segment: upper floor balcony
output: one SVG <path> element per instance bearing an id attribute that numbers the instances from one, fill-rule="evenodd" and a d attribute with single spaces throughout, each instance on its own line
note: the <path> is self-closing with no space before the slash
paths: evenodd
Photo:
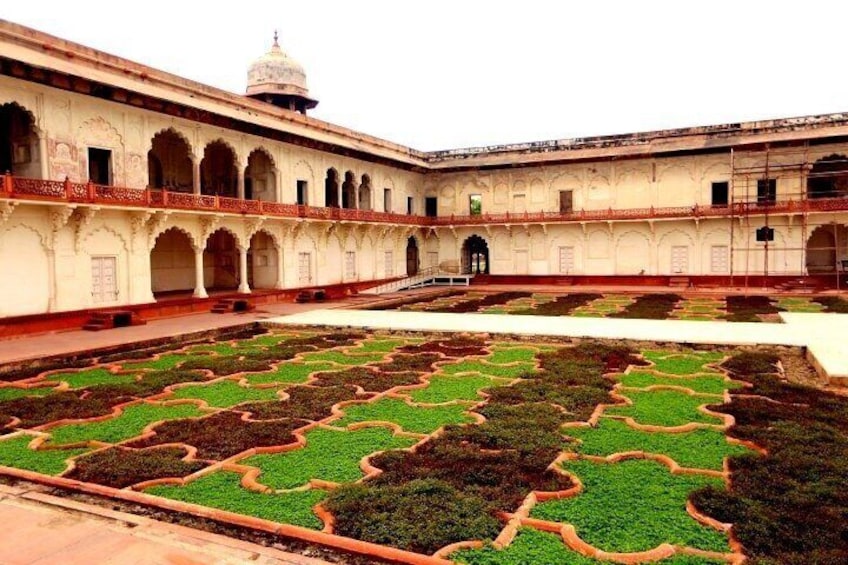
<path id="1" fill-rule="evenodd" d="M 65 203 L 137 208 L 231 214 L 323 221 L 337 221 L 405 225 L 424 227 L 453 227 L 483 225 L 510 225 L 605 222 L 614 221 L 692 220 L 746 216 L 783 215 L 848 211 L 848 197 L 802 198 L 738 202 L 727 205 L 704 205 L 615 209 L 576 210 L 568 212 L 536 212 L 425 216 L 374 211 L 351 208 L 321 207 L 153 189 L 138 189 L 98 184 L 34 179 L 5 174 L 0 185 L 0 200 Z"/>

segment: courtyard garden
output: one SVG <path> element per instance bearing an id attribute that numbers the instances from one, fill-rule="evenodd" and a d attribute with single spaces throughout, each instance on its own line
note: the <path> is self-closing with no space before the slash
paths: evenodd
<path id="1" fill-rule="evenodd" d="M 844 485 L 848 470 L 848 398 L 791 381 L 804 360 L 794 351 L 727 350 L 596 342 L 508 341 L 485 336 L 254 329 L 220 339 L 111 353 L 79 362 L 75 368 L 0 367 L 0 475 L 21 478 L 247 526 L 378 557 L 420 563 L 422 558 L 475 565 L 588 564 L 612 561 L 689 565 L 739 563 L 744 556 L 756 564 L 834 564 L 848 561 L 848 499 Z M 474 294 L 460 295 L 478 311 L 522 309 L 624 312 L 642 308 L 639 297 L 565 295 L 540 299 L 511 292 L 509 300 Z M 667 295 L 652 295 L 650 310 L 680 306 Z"/>
<path id="2" fill-rule="evenodd" d="M 628 294 L 589 292 L 565 293 L 460 291 L 455 290 L 411 299 L 398 306 L 391 305 L 384 308 L 406 311 L 462 313 L 470 312 L 492 314 L 656 319 L 674 319 L 695 321 L 780 322 L 779 312 L 826 313 L 848 313 L 848 301 L 838 296 L 810 296 L 774 297 L 759 295 L 685 295 L 672 293 Z M 378 305 L 367 308 L 384 309 Z"/>

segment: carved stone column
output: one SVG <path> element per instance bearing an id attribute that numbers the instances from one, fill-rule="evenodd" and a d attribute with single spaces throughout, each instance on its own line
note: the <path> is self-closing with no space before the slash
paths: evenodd
<path id="1" fill-rule="evenodd" d="M 239 256 L 239 281 L 238 292 L 242 294 L 250 294 L 251 290 L 248 283 L 248 264 L 247 260 L 248 248 L 245 246 L 238 246 Z"/>
<path id="2" fill-rule="evenodd" d="M 195 288 L 193 293 L 193 297 L 198 298 L 207 298 L 208 296 L 204 284 L 204 264 L 203 257 L 204 247 L 194 246 L 195 258 Z"/>
<path id="3" fill-rule="evenodd" d="M 245 179 L 244 168 L 239 167 L 237 170 L 237 193 L 236 195 L 238 199 L 245 199 Z"/>
<path id="4" fill-rule="evenodd" d="M 196 156 L 192 161 L 192 172 L 193 192 L 196 196 L 201 194 L 201 179 L 200 160 Z"/>
<path id="5" fill-rule="evenodd" d="M 285 288 L 284 274 L 284 256 L 283 247 L 282 243 L 275 247 L 276 252 L 277 270 L 277 278 L 275 286 L 276 289 L 281 289 Z"/>

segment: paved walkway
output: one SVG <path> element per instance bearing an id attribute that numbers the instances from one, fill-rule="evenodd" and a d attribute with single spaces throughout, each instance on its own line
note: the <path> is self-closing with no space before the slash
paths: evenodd
<path id="1" fill-rule="evenodd" d="M 328 565 L 323 560 L 302 556 L 223 536 L 107 509 L 49 495 L 28 488 L 0 485 L 0 532 L 0 565 L 99 565 L 103 564 L 166 565 L 239 565 L 248 563 L 258 565 Z"/>
<path id="2" fill-rule="evenodd" d="M 344 310 L 317 310 L 270 319 L 269 323 L 280 325 L 342 326 L 376 329 L 487 332 L 505 334 L 622 339 L 700 344 L 749 345 L 757 344 L 799 346 L 807 347 L 814 364 L 836 384 L 848 384 L 848 349 L 844 346 L 848 328 L 848 315 L 781 313 L 785 324 L 715 322 L 701 321 L 531 316 L 490 314 Z"/>

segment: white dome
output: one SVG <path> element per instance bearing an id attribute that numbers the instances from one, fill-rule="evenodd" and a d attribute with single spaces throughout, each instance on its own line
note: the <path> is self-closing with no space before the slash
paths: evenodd
<path id="1" fill-rule="evenodd" d="M 249 68 L 248 75 L 247 96 L 253 96 L 265 94 L 278 95 L 292 95 L 308 97 L 308 90 L 306 84 L 306 76 L 302 66 L 283 52 L 278 43 L 276 32 L 274 42 L 270 51 L 252 63 Z"/>

